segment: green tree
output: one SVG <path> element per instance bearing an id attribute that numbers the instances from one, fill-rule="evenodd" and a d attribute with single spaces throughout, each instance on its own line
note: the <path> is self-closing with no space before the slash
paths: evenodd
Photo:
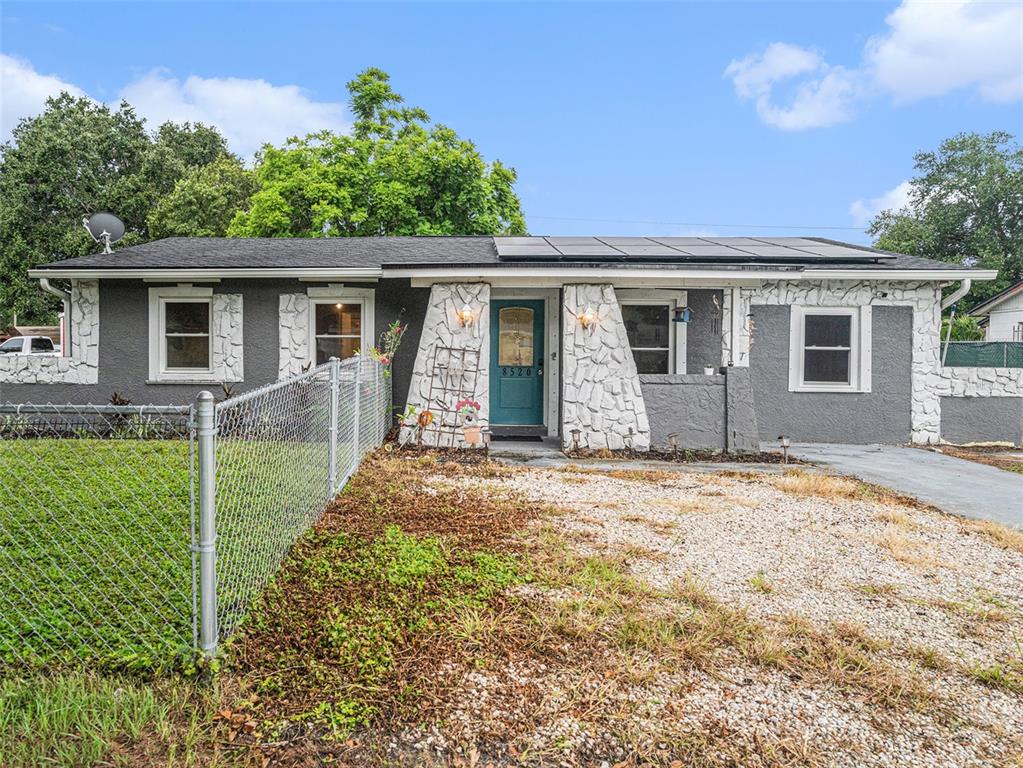
<path id="1" fill-rule="evenodd" d="M 249 199 L 256 189 L 256 182 L 253 173 L 245 169 L 237 158 L 225 155 L 208 164 L 193 168 L 177 181 L 172 191 L 160 199 L 147 218 L 148 233 L 154 238 L 181 236 L 206 237 L 221 237 L 226 235 L 229 226 L 236 213 L 247 206 Z"/>
<path id="2" fill-rule="evenodd" d="M 147 217 L 160 198 L 171 192 L 182 175 L 228 154 L 224 139 L 216 130 L 205 126 L 164 124 L 151 137 L 129 104 L 123 103 L 116 109 L 65 93 L 49 100 L 43 114 L 24 120 L 14 129 L 11 141 L 0 146 L 0 320 L 0 324 L 9 324 L 14 314 L 29 322 L 52 321 L 59 303 L 27 278 L 27 270 L 42 263 L 96 252 L 98 248 L 81 225 L 82 217 L 101 210 L 109 210 L 125 220 L 127 232 L 121 246 L 150 239 Z"/>
<path id="3" fill-rule="evenodd" d="M 983 300 L 1023 278 L 1023 151 L 1010 133 L 994 132 L 986 135 L 963 133 L 943 141 L 936 152 L 921 152 L 914 157 L 917 176 L 911 180 L 910 202 L 904 209 L 883 211 L 872 221 L 868 230 L 879 248 L 966 265 L 999 270 L 998 280 L 977 282 L 961 306 L 968 306 Z"/>
<path id="4" fill-rule="evenodd" d="M 952 325 L 951 340 L 956 341 L 982 341 L 985 335 L 976 318 L 972 316 L 963 314 L 957 314 L 951 320 Z M 943 342 L 948 336 L 950 318 L 946 317 L 942 319 L 941 338 Z"/>
<path id="5" fill-rule="evenodd" d="M 228 231 L 231 236 L 317 237 L 334 236 L 476 234 L 524 234 L 526 225 L 515 190 L 516 172 L 497 161 L 486 163 L 473 143 L 460 137 L 449 127 L 430 123 L 427 113 L 419 108 L 403 106 L 403 98 L 392 90 L 386 72 L 368 68 L 347 85 L 355 121 L 350 136 L 326 131 L 290 140 L 281 148 L 266 146 L 258 156 L 255 171 L 259 186 L 248 210 L 237 214 Z"/>

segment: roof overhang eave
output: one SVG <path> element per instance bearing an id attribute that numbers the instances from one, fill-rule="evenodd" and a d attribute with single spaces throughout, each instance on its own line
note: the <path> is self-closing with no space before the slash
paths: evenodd
<path id="1" fill-rule="evenodd" d="M 29 270 L 28 274 L 32 278 L 69 279 L 132 279 L 204 282 L 235 278 L 288 278 L 307 280 L 379 279 L 383 273 L 380 267 L 328 268 L 319 267 L 297 268 L 266 268 L 260 267 L 238 268 L 115 268 L 78 268 L 43 267 Z"/>

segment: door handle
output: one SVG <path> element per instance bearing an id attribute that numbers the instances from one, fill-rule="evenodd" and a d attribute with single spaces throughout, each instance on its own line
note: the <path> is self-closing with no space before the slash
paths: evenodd
<path id="1" fill-rule="evenodd" d="M 543 375 L 543 367 L 544 366 L 540 365 L 537 372 L 538 377 L 542 377 Z"/>

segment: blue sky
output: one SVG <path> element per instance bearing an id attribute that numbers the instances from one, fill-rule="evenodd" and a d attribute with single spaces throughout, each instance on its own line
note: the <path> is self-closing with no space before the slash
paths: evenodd
<path id="1" fill-rule="evenodd" d="M 148 3 L 4 3 L 0 43 L 3 58 L 2 125 L 5 138 L 16 118 L 38 111 L 47 92 L 70 86 L 102 102 L 127 97 L 150 119 L 200 119 L 220 125 L 238 153 L 249 155 L 262 137 L 278 142 L 290 133 L 347 125 L 344 83 L 368 65 L 389 71 L 396 91 L 476 143 L 485 156 L 515 166 L 530 232 L 537 234 L 815 234 L 866 243 L 860 227 L 871 210 L 900 201 L 912 172 L 912 154 L 960 131 L 1023 130 L 1023 16 L 1018 4 L 948 2 L 927 4 L 903 3 L 452 4 Z"/>

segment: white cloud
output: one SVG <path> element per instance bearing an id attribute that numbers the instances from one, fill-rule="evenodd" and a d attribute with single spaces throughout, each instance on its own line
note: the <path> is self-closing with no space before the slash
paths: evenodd
<path id="1" fill-rule="evenodd" d="M 883 35 L 871 39 L 866 46 L 866 62 L 874 80 L 898 101 L 910 101 L 941 95 L 953 90 L 975 87 L 982 99 L 997 102 L 1012 101 L 1023 97 L 1023 4 L 1016 2 L 968 2 L 964 0 L 947 0 L 943 2 L 923 2 L 919 0 L 906 0 L 885 19 L 890 29 Z"/>
<path id="2" fill-rule="evenodd" d="M 62 91 L 67 91 L 76 96 L 85 95 L 82 90 L 54 75 L 39 74 L 28 61 L 6 54 L 0 53 L 0 142 L 9 139 L 12 131 L 20 119 L 37 114 L 43 110 L 47 97 L 58 95 Z"/>
<path id="3" fill-rule="evenodd" d="M 983 0 L 947 0 L 943 2 L 906 0 L 886 18 L 887 31 L 870 39 L 864 49 L 862 64 L 852 68 L 829 64 L 813 50 L 781 42 L 771 43 L 763 52 L 730 62 L 723 75 L 732 79 L 737 95 L 744 100 L 754 100 L 759 118 L 765 123 L 784 130 L 795 130 L 832 125 L 852 119 L 857 103 L 869 95 L 887 93 L 899 104 L 942 95 L 955 90 L 973 88 L 987 102 L 1008 102 L 1023 98 L 1023 47 L 1020 36 L 1023 25 L 1023 4 L 1016 2 L 990 2 Z M 794 88 L 789 98 L 778 97 L 779 85 L 788 84 Z"/>
<path id="4" fill-rule="evenodd" d="M 853 115 L 852 106 L 860 91 L 860 84 L 856 73 L 841 67 L 830 67 L 817 52 L 786 43 L 772 43 L 760 54 L 753 54 L 741 60 L 733 60 L 726 69 L 724 75 L 731 78 L 737 94 L 742 99 L 754 101 L 758 115 L 763 122 L 783 130 L 801 130 L 832 125 L 849 120 Z M 804 76 L 790 97 L 780 102 L 775 93 L 777 86 L 800 76 Z"/>
<path id="5" fill-rule="evenodd" d="M 878 197 L 865 200 L 861 199 L 854 201 L 848 211 L 858 226 L 865 226 L 880 212 L 886 210 L 899 210 L 908 205 L 912 188 L 910 183 L 907 179 Z"/>
<path id="6" fill-rule="evenodd" d="M 182 81 L 161 70 L 155 70 L 123 87 L 115 106 L 122 98 L 133 105 L 140 116 L 146 118 L 148 127 L 153 130 L 166 120 L 200 122 L 216 126 L 225 135 L 231 150 L 248 159 L 266 142 L 281 144 L 288 138 L 326 129 L 343 132 L 348 129 L 345 106 L 339 102 L 321 102 L 313 100 L 303 89 L 295 85 L 275 85 L 261 79 L 187 77 Z M 82 89 L 55 76 L 39 74 L 28 61 L 0 53 L 0 141 L 9 138 L 10 132 L 20 119 L 38 114 L 43 110 L 46 98 L 66 90 L 77 96 L 87 95 Z"/>
<path id="7" fill-rule="evenodd" d="M 301 136 L 325 129 L 340 131 L 347 130 L 344 105 L 338 102 L 316 102 L 298 85 L 275 85 L 259 79 L 187 77 L 183 82 L 162 71 L 154 71 L 130 84 L 121 91 L 120 97 L 132 104 L 153 128 L 168 120 L 199 122 L 214 125 L 225 135 L 232 150 L 248 159 L 265 143 L 279 144 L 292 136 Z"/>

